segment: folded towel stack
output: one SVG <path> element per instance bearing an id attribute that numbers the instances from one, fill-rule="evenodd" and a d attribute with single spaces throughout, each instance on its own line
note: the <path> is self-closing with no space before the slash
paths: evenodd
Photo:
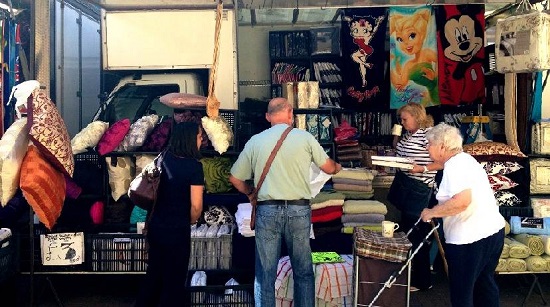
<path id="1" fill-rule="evenodd" d="M 347 200 L 344 202 L 343 209 L 342 222 L 344 226 L 343 232 L 349 234 L 353 233 L 353 227 L 359 227 L 381 232 L 381 223 L 384 219 L 387 212 L 387 206 L 381 202 L 374 200 Z"/>
<path id="2" fill-rule="evenodd" d="M 251 237 L 255 236 L 255 231 L 250 228 L 250 222 L 252 207 L 250 203 L 242 203 L 238 205 L 237 210 L 235 214 L 235 220 L 238 228 L 238 232 L 245 237 Z"/>
<path id="3" fill-rule="evenodd" d="M 372 185 L 372 181 L 377 172 L 361 168 L 345 168 L 337 174 L 333 175 L 332 180 L 334 189 L 338 191 L 348 191 L 368 193 L 373 193 Z M 373 196 L 371 195 L 369 198 Z"/>
<path id="4" fill-rule="evenodd" d="M 340 163 L 344 166 L 360 166 L 362 158 L 361 150 L 361 146 L 357 140 L 344 140 L 346 141 L 341 141 L 336 144 L 336 155 Z"/>

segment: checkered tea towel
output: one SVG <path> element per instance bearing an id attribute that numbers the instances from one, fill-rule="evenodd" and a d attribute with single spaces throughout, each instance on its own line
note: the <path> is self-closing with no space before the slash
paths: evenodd
<path id="1" fill-rule="evenodd" d="M 354 230 L 354 242 L 356 255 L 393 262 L 402 262 L 407 259 L 409 250 L 412 246 L 405 233 L 401 232 L 395 232 L 393 238 L 389 238 L 383 237 L 381 233 L 366 229 L 356 227 Z"/>

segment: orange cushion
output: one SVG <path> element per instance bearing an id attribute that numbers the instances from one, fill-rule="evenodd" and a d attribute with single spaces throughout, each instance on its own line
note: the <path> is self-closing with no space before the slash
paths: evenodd
<path id="1" fill-rule="evenodd" d="M 74 158 L 71 147 L 69 134 L 62 118 L 55 105 L 46 94 L 43 90 L 37 89 L 29 99 L 28 125 L 30 129 L 29 135 L 34 144 L 47 159 L 56 167 L 67 174 L 68 176 L 72 177 L 74 170 Z"/>
<path id="2" fill-rule="evenodd" d="M 52 229 L 61 213 L 66 193 L 66 187 L 64 175 L 50 164 L 39 151 L 36 147 L 30 146 L 22 162 L 20 180 L 20 187 L 26 200 L 31 206 L 41 222 L 49 229 Z"/>

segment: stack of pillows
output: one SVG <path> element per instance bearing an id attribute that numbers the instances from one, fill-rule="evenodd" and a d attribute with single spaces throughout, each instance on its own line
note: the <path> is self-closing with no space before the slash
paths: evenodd
<path id="1" fill-rule="evenodd" d="M 27 101 L 27 118 L 23 117 L 15 121 L 6 131 L 0 142 L 0 198 L 2 206 L 6 206 L 20 188 L 25 199 L 33 209 L 39 219 L 48 229 L 52 229 L 60 215 L 66 195 L 77 198 L 79 191 L 72 181 L 74 169 L 74 158 L 71 148 L 70 139 L 64 122 L 55 105 L 43 90 L 36 88 L 29 97 Z"/>

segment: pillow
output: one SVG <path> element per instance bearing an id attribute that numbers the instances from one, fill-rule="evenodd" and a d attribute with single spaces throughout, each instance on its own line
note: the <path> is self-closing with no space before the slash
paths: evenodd
<path id="1" fill-rule="evenodd" d="M 158 152 L 162 151 L 165 147 L 169 139 L 172 123 L 173 122 L 172 118 L 168 118 L 155 126 L 155 127 L 145 141 L 141 149 L 143 151 L 151 151 Z"/>
<path id="2" fill-rule="evenodd" d="M 519 206 L 521 202 L 521 200 L 514 194 L 508 191 L 500 190 L 499 190 L 494 193 L 494 195 L 497 201 L 498 206 Z"/>
<path id="3" fill-rule="evenodd" d="M 104 216 L 105 204 L 101 201 L 96 201 L 90 208 L 90 216 L 92 220 L 92 223 L 97 225 L 102 224 L 104 220 Z"/>
<path id="4" fill-rule="evenodd" d="M 494 162 L 480 162 L 484 169 L 488 175 L 498 175 L 496 174 L 505 175 L 517 171 L 523 168 L 518 162 L 505 161 L 501 162 L 497 161 L 492 161 Z"/>
<path id="5" fill-rule="evenodd" d="M 232 161 L 226 157 L 213 157 L 211 158 L 203 158 L 200 160 L 202 164 L 203 168 L 204 175 L 205 181 L 205 188 L 207 193 L 221 193 L 230 191 L 233 187 L 229 180 L 230 170 L 232 165 Z"/>
<path id="6" fill-rule="evenodd" d="M 29 141 L 26 116 L 14 122 L 6 131 L 0 140 L 0 202 L 2 206 L 6 206 L 9 201 L 15 194 L 19 186 L 20 174 L 20 170 L 23 159 L 27 151 Z"/>
<path id="7" fill-rule="evenodd" d="M 134 176 L 134 164 L 132 161 L 131 157 L 106 157 L 106 163 L 108 167 L 109 183 L 111 190 L 111 195 L 115 202 L 119 200 L 121 196 L 126 195 L 128 191 L 131 181 Z M 114 166 L 112 162 L 116 162 L 115 164 Z M 114 161 L 111 159 L 115 159 Z"/>
<path id="8" fill-rule="evenodd" d="M 463 151 L 473 156 L 476 160 L 480 161 L 517 161 L 527 157 L 527 156 L 520 151 L 511 146 L 503 143 L 487 141 L 488 142 L 479 142 L 475 143 L 467 144 L 463 146 Z"/>
<path id="9" fill-rule="evenodd" d="M 170 107 L 176 108 L 197 107 L 206 107 L 206 101 L 207 97 L 193 94 L 181 93 L 170 93 L 165 95 L 164 95 L 159 98 L 160 102 Z"/>
<path id="10" fill-rule="evenodd" d="M 155 126 L 158 120 L 158 116 L 157 114 L 143 116 L 131 125 L 129 130 L 122 141 L 117 148 L 116 151 L 134 151 L 140 147 L 144 144 L 145 140 L 149 134 Z"/>
<path id="11" fill-rule="evenodd" d="M 204 216 L 205 222 L 209 225 L 217 225 L 232 224 L 235 222 L 233 217 L 226 207 L 222 206 L 213 206 L 209 206 L 208 211 L 204 212 Z"/>
<path id="12" fill-rule="evenodd" d="M 493 191 L 504 190 L 512 188 L 518 185 L 517 183 L 513 181 L 509 178 L 503 175 L 488 175 L 489 180 L 491 187 Z"/>
<path id="13" fill-rule="evenodd" d="M 33 92 L 32 104 L 29 108 L 27 125 L 29 129 L 30 138 L 43 155 L 47 159 L 56 167 L 71 177 L 74 171 L 74 158 L 71 147 L 69 135 L 64 122 L 55 105 L 46 94 L 43 90 L 38 89 Z"/>
<path id="14" fill-rule="evenodd" d="M 66 193 L 66 196 L 71 199 L 77 199 L 80 195 L 82 192 L 82 188 L 71 178 L 67 176 L 63 176 L 65 177 Z"/>
<path id="15" fill-rule="evenodd" d="M 81 153 L 86 152 L 88 148 L 92 148 L 96 146 L 109 126 L 108 122 L 97 121 L 93 121 L 87 125 L 87 126 L 74 136 L 71 142 L 72 151 L 74 155 Z"/>
<path id="16" fill-rule="evenodd" d="M 30 146 L 24 158 L 21 169 L 20 185 L 23 195 L 40 220 L 50 231 L 55 224 L 61 213 L 66 193 L 65 179 L 64 174 L 60 172 L 49 163 L 36 147 Z"/>
<path id="17" fill-rule="evenodd" d="M 157 155 L 143 155 L 139 154 L 141 155 L 136 155 L 136 160 L 135 164 L 136 164 L 135 174 L 139 174 L 142 172 L 143 168 L 152 162 L 156 156 Z"/>
<path id="18" fill-rule="evenodd" d="M 97 152 L 101 155 L 105 155 L 113 151 L 122 141 L 128 132 L 130 128 L 130 120 L 126 118 L 119 121 L 110 126 L 107 130 L 102 136 L 100 140 L 97 145 Z"/>

